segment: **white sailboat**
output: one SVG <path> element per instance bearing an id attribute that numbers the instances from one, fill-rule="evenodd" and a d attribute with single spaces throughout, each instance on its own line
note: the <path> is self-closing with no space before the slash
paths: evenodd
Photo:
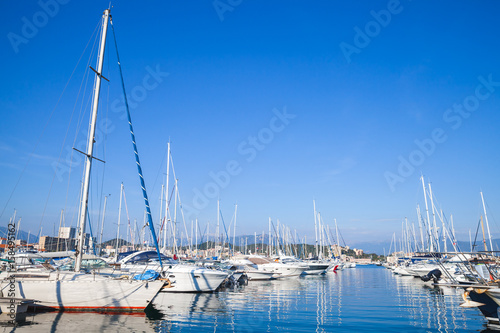
<path id="1" fill-rule="evenodd" d="M 88 200 L 93 148 L 104 54 L 108 23 L 110 16 L 110 9 L 106 9 L 102 17 L 102 29 L 97 67 L 95 71 L 96 75 L 94 87 L 91 120 L 87 148 L 85 155 L 85 169 L 81 203 L 79 215 L 79 238 L 74 271 L 59 271 L 35 272 L 29 271 L 5 272 L 0 275 L 1 292 L 6 297 L 14 289 L 16 298 L 36 299 L 38 306 L 61 310 L 121 311 L 141 311 L 145 309 L 162 287 L 164 283 L 160 281 L 143 281 L 130 279 L 124 280 L 108 274 L 90 274 L 80 271 L 82 260 L 86 220 L 88 209 Z"/>

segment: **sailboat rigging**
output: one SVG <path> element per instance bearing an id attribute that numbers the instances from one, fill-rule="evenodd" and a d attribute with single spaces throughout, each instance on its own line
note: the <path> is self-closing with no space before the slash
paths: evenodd
<path id="1" fill-rule="evenodd" d="M 91 119 L 85 157 L 84 177 L 78 222 L 78 243 L 74 271 L 52 270 L 36 272 L 27 271 L 7 272 L 0 273 L 1 291 L 5 293 L 15 278 L 15 297 L 38 300 L 37 306 L 61 310 L 82 310 L 143 311 L 150 303 L 164 285 L 164 281 L 148 281 L 118 278 L 112 274 L 97 273 L 89 274 L 83 271 L 82 266 L 86 224 L 88 216 L 88 205 L 90 178 L 93 157 L 94 140 L 96 129 L 97 114 L 102 73 L 108 22 L 110 18 L 110 9 L 105 9 L 102 19 L 102 28 L 97 69 L 92 69 L 96 74 L 94 86 Z M 138 166 L 149 219 L 150 220 L 150 214 L 148 201 L 138 157 L 129 113 L 129 123 L 134 143 L 134 149 Z M 154 227 L 150 221 L 151 232 L 155 240 Z"/>

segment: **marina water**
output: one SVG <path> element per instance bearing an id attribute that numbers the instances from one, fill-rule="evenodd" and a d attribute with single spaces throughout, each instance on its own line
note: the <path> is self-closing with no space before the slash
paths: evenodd
<path id="1" fill-rule="evenodd" d="M 126 315 L 112 314 L 54 312 L 50 313 L 28 314 L 25 322 L 16 328 L 5 326 L 0 331 L 9 332 L 178 332 L 379 332 L 487 332 L 484 318 L 476 308 L 460 308 L 462 290 L 434 287 L 415 278 L 398 276 L 383 267 L 359 266 L 320 276 L 312 276 L 270 281 L 251 281 L 247 285 L 214 293 L 159 293 L 154 301 L 155 309 L 145 314 Z"/>

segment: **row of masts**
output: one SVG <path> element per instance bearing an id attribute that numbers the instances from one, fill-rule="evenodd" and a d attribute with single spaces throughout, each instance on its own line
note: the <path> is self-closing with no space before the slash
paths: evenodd
<path id="1" fill-rule="evenodd" d="M 441 252 L 446 253 L 450 250 L 456 252 L 461 252 L 455 234 L 453 219 L 453 215 L 451 215 L 448 223 L 442 209 L 438 209 L 435 203 L 435 199 L 430 182 L 426 186 L 423 175 L 421 181 L 424 195 L 425 211 L 425 218 L 423 215 L 419 205 L 416 206 L 419 234 L 417 234 L 414 223 L 409 223 L 407 217 L 402 222 L 401 237 L 399 247 L 399 252 L 406 254 L 418 252 L 427 253 Z M 485 218 L 480 217 L 480 225 L 482 230 L 483 236 L 484 251 L 494 251 L 493 246 L 483 193 L 480 192 L 482 206 Z M 397 252 L 397 244 L 394 232 L 391 242 L 389 253 L 393 250 Z M 469 232 L 469 238 L 472 252 L 474 248 L 470 231 Z M 442 226 L 438 228 L 438 219 Z M 486 226 L 487 236 L 485 233 L 484 223 Z M 489 240 L 489 248 L 488 250 L 487 239 Z M 451 243 L 452 249 L 447 246 Z"/>

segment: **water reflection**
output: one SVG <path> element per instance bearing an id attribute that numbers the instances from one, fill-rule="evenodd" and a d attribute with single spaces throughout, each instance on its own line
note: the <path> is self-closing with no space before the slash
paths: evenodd
<path id="1" fill-rule="evenodd" d="M 206 329 L 216 327 L 220 317 L 224 318 L 229 315 L 228 309 L 220 298 L 218 293 L 159 293 L 153 302 L 153 306 L 160 314 L 159 318 L 149 318 L 152 326 L 155 332 L 170 332 L 175 326 L 179 329 L 186 327 L 191 328 Z"/>
<path id="2" fill-rule="evenodd" d="M 147 323 L 145 313 L 133 315 L 119 315 L 92 313 L 47 312 L 44 313 L 26 314 L 26 320 L 18 323 L 18 326 L 14 327 L 3 322 L 2 332 L 83 332 L 128 332 L 132 331 L 137 332 L 149 332 L 153 331 L 151 326 Z"/>
<path id="3" fill-rule="evenodd" d="M 402 309 L 408 309 L 410 324 L 416 327 L 431 329 L 441 332 L 452 332 L 478 328 L 484 321 L 481 317 L 478 309 L 463 308 L 458 305 L 463 302 L 462 295 L 463 290 L 454 288 L 433 286 L 423 282 L 419 279 L 411 277 L 393 276 L 395 282 L 399 307 Z"/>
<path id="4" fill-rule="evenodd" d="M 56 332 L 69 331 L 80 332 L 84 326 L 86 331 L 149 332 L 209 331 L 214 332 L 350 332 L 370 331 L 399 332 L 469 332 L 484 329 L 484 320 L 477 309 L 461 308 L 461 290 L 432 287 L 412 277 L 400 277 L 381 267 L 359 267 L 319 276 L 269 281 L 251 281 L 248 285 L 217 293 L 190 294 L 176 293 L 160 293 L 153 302 L 153 310 L 139 316 L 57 313 L 39 314 L 28 316 L 25 326 L 16 327 L 16 331 L 39 331 Z"/>

